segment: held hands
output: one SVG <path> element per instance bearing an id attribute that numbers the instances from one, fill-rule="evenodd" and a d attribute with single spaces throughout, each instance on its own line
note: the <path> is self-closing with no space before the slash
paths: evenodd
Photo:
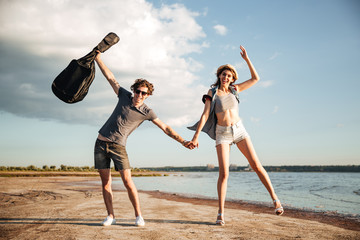
<path id="1" fill-rule="evenodd" d="M 184 141 L 184 144 L 183 145 L 188 148 L 192 150 L 192 149 L 197 148 L 198 148 L 198 144 L 199 146 L 197 138 L 194 137 L 191 141 Z"/>
<path id="2" fill-rule="evenodd" d="M 196 138 L 196 140 L 192 139 L 194 140 L 190 141 L 190 142 L 195 149 L 195 147 L 198 148 L 199 146 L 199 144 Z"/>
<path id="3" fill-rule="evenodd" d="M 199 147 L 196 145 L 191 141 L 184 141 L 183 146 L 191 150 L 195 148 L 195 147 Z"/>

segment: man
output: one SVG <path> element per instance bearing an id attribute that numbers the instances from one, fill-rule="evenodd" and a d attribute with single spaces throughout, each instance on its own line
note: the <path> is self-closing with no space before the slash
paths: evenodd
<path id="1" fill-rule="evenodd" d="M 108 215 L 102 223 L 103 226 L 108 226 L 116 223 L 112 202 L 113 198 L 111 183 L 111 178 L 110 163 L 112 158 L 116 170 L 119 171 L 123 182 L 127 190 L 129 198 L 134 208 L 136 217 L 135 226 L 144 226 L 145 224 L 141 214 L 139 199 L 137 190 L 131 178 L 131 171 L 129 162 L 125 147 L 127 138 L 144 120 L 150 120 L 161 129 L 169 136 L 189 149 L 195 148 L 189 141 L 186 141 L 180 136 L 169 126 L 162 122 L 156 115 L 153 110 L 143 103 L 154 90 L 153 85 L 144 79 L 137 79 L 131 87 L 134 96 L 128 91 L 121 87 L 112 73 L 103 62 L 100 57 L 99 51 L 95 60 L 103 74 L 108 81 L 118 97 L 118 102 L 111 116 L 99 131 L 98 137 L 96 141 L 94 153 L 95 163 L 95 168 L 98 169 L 102 183 L 102 192 Z"/>

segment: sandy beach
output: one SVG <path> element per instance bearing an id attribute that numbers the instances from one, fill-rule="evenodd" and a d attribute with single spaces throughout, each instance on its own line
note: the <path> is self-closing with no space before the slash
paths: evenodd
<path id="1" fill-rule="evenodd" d="M 217 211 L 217 204 L 215 200 L 194 198 L 158 192 L 140 192 L 140 199 L 143 215 L 146 222 L 146 227 L 135 227 L 134 222 L 135 217 L 131 204 L 125 191 L 114 189 L 114 205 L 117 223 L 107 228 L 99 225 L 106 216 L 106 210 L 103 202 L 100 185 L 91 182 L 101 180 L 97 177 L 84 177 L 64 176 L 46 177 L 1 177 L 0 196 L 1 201 L 0 214 L 0 239 L 360 239 L 360 224 L 358 220 L 350 219 L 318 213 L 285 209 L 284 216 L 276 216 L 271 207 L 252 205 L 239 202 L 227 202 L 225 217 L 226 225 L 222 227 L 214 225 Z"/>

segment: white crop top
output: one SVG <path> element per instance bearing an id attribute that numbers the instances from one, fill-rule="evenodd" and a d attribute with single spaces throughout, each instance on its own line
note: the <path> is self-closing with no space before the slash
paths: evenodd
<path id="1" fill-rule="evenodd" d="M 230 93 L 229 94 L 222 96 L 216 96 L 215 101 L 215 113 L 225 112 L 225 111 L 230 109 L 234 109 L 236 110 L 238 106 L 238 102 L 234 94 Z"/>

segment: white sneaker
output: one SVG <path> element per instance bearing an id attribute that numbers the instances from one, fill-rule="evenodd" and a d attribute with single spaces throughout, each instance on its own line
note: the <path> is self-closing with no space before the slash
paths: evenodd
<path id="1" fill-rule="evenodd" d="M 106 218 L 102 223 L 103 226 L 108 226 L 112 225 L 116 223 L 116 220 L 109 216 L 106 217 Z"/>
<path id="2" fill-rule="evenodd" d="M 145 223 L 143 218 L 141 217 L 143 216 L 138 216 L 137 218 L 136 216 L 135 225 L 136 226 L 145 226 Z"/>

